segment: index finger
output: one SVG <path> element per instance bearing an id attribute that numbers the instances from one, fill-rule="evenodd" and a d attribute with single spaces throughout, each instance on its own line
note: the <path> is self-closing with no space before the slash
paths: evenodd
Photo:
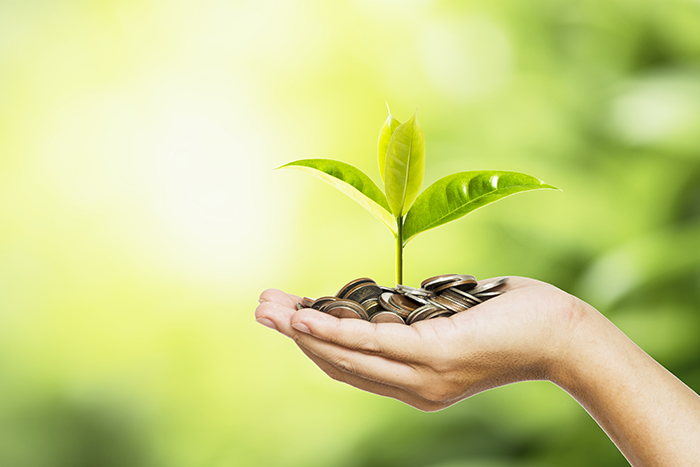
<path id="1" fill-rule="evenodd" d="M 358 319 L 341 319 L 311 309 L 303 309 L 296 312 L 291 319 L 291 324 L 296 330 L 307 333 L 318 339 L 367 354 L 378 355 L 394 360 L 406 362 L 417 362 L 424 353 L 417 350 L 425 346 L 422 337 L 414 327 L 402 324 L 386 323 L 372 323 Z"/>

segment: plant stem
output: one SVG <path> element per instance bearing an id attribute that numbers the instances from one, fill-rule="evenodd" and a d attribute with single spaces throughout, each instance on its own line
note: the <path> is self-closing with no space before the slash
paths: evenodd
<path id="1" fill-rule="evenodd" d="M 397 222 L 396 250 L 396 284 L 402 284 L 403 280 L 403 219 L 401 216 L 397 216 L 396 220 Z"/>

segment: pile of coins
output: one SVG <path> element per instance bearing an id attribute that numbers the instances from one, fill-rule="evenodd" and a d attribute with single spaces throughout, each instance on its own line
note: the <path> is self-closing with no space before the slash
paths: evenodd
<path id="1" fill-rule="evenodd" d="M 326 296 L 315 299 L 304 297 L 301 303 L 297 303 L 297 309 L 310 308 L 341 318 L 363 319 L 375 323 L 392 323 L 409 324 L 439 317 L 447 317 L 470 308 L 504 293 L 502 287 L 508 280 L 507 276 L 478 283 L 474 276 L 469 275 L 450 274 L 432 277 L 424 280 L 418 289 L 403 285 L 398 285 L 394 288 L 379 286 L 373 279 L 361 278 L 354 280 L 342 287 L 336 296 Z"/>

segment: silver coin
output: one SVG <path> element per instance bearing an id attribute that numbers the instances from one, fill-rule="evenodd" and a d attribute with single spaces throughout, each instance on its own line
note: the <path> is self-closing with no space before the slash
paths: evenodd
<path id="1" fill-rule="evenodd" d="M 425 318 L 425 320 L 428 320 L 441 317 L 450 317 L 457 313 L 455 313 L 448 311 L 441 310 L 433 313 L 432 313 Z"/>
<path id="2" fill-rule="evenodd" d="M 410 311 L 404 309 L 394 304 L 391 299 L 394 295 L 400 295 L 389 292 L 385 292 L 379 297 L 378 301 L 382 308 L 386 310 L 397 314 L 403 318 L 405 318 L 409 315 Z"/>
<path id="3" fill-rule="evenodd" d="M 495 288 L 500 286 L 504 284 L 508 281 L 509 277 L 503 277 L 494 279 L 484 281 L 480 283 L 474 288 L 470 292 L 472 295 L 481 293 Z"/>
<path id="4" fill-rule="evenodd" d="M 433 293 L 425 289 L 421 288 L 415 288 L 407 286 L 401 285 L 397 285 L 396 291 L 405 295 L 410 295 L 424 297 L 428 297 L 434 295 Z"/>
<path id="5" fill-rule="evenodd" d="M 383 307 L 379 304 L 378 299 L 368 299 L 361 303 L 361 305 L 365 310 L 370 318 L 374 314 L 383 311 Z"/>
<path id="6" fill-rule="evenodd" d="M 375 283 L 362 283 L 349 290 L 345 294 L 345 298 L 356 302 L 361 303 L 368 299 L 377 299 L 382 293 L 381 288 Z"/>
<path id="7" fill-rule="evenodd" d="M 491 290 L 492 291 L 481 292 L 476 296 L 484 300 L 496 297 L 505 293 L 507 291 L 495 291 Z"/>
<path id="8" fill-rule="evenodd" d="M 372 284 L 376 285 L 376 282 L 370 278 L 358 278 L 348 283 L 340 289 L 340 290 L 336 295 L 337 297 L 342 299 L 347 298 L 348 292 L 352 289 L 361 284 Z"/>
<path id="9" fill-rule="evenodd" d="M 461 279 L 461 275 L 455 274 L 446 274 L 432 277 L 425 280 L 421 283 L 421 287 L 427 290 L 432 290 L 438 287 L 447 283 L 453 282 Z"/>
<path id="10" fill-rule="evenodd" d="M 463 290 L 469 290 L 474 288 L 477 284 L 476 279 L 472 276 L 463 276 L 460 280 L 449 282 L 438 286 L 433 289 L 433 292 L 437 294 L 449 288 L 455 288 Z"/>
<path id="11" fill-rule="evenodd" d="M 304 307 L 305 308 L 313 308 L 313 307 L 315 300 L 307 297 L 303 297 L 301 303 Z"/>
<path id="12" fill-rule="evenodd" d="M 323 296 L 325 297 L 320 297 L 314 301 L 312 308 L 313 308 L 320 311 L 324 311 L 324 306 L 330 303 L 337 301 L 338 299 L 337 297 L 327 296 Z"/>
<path id="13" fill-rule="evenodd" d="M 447 301 L 452 303 L 453 308 L 446 306 L 447 308 L 456 312 L 460 312 L 469 309 L 472 305 L 462 300 L 453 297 L 447 294 L 442 294 L 440 297 L 441 300 Z"/>
<path id="14" fill-rule="evenodd" d="M 407 293 L 406 296 L 415 301 L 424 305 L 428 303 L 426 299 L 427 297 L 423 295 L 416 295 L 412 293 Z"/>
<path id="15" fill-rule="evenodd" d="M 442 308 L 455 313 L 465 311 L 468 307 L 455 300 L 450 300 L 449 298 L 441 296 L 437 296 L 434 300 L 441 304 Z"/>
<path id="16" fill-rule="evenodd" d="M 457 294 L 463 297 L 467 300 L 469 300 L 476 304 L 482 303 L 483 301 L 475 296 L 470 292 L 465 292 L 459 289 L 452 289 L 451 292 L 455 294 Z"/>
<path id="17" fill-rule="evenodd" d="M 410 325 L 415 322 L 420 321 L 432 313 L 436 311 L 440 311 L 441 309 L 430 304 L 429 305 L 425 305 L 413 311 L 406 319 L 406 323 Z"/>
<path id="18" fill-rule="evenodd" d="M 466 298 L 456 294 L 449 290 L 444 292 L 441 296 L 447 299 L 452 300 L 458 303 L 466 309 L 468 309 L 478 304 L 471 301 Z"/>

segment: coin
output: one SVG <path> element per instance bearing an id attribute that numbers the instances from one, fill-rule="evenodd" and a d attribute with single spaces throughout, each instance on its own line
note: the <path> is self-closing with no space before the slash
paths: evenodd
<path id="1" fill-rule="evenodd" d="M 439 310 L 437 311 L 432 313 L 428 315 L 424 320 L 428 320 L 441 317 L 449 317 L 457 313 L 455 313 L 448 311 L 443 310 Z"/>
<path id="2" fill-rule="evenodd" d="M 425 296 L 420 295 L 416 295 L 413 293 L 407 293 L 406 296 L 419 303 L 423 305 L 428 304 L 427 298 L 430 298 Z"/>
<path id="3" fill-rule="evenodd" d="M 373 283 L 361 283 L 352 288 L 345 293 L 345 298 L 351 300 L 361 303 L 368 299 L 377 299 L 382 294 L 382 290 L 376 283 L 372 282 Z"/>
<path id="4" fill-rule="evenodd" d="M 415 301 L 411 298 L 405 295 L 397 294 L 393 294 L 389 297 L 388 301 L 390 304 L 405 311 L 409 313 L 421 306 L 421 303 Z"/>
<path id="5" fill-rule="evenodd" d="M 369 283 L 377 285 L 375 281 L 369 278 L 358 278 L 348 283 L 340 289 L 336 296 L 341 299 L 346 298 L 348 291 L 349 291 L 358 285 L 364 283 Z"/>
<path id="6" fill-rule="evenodd" d="M 338 300 L 325 306 L 325 312 L 330 315 L 340 318 L 352 318 L 368 320 L 369 318 L 363 307 L 354 301 L 346 300 Z"/>
<path id="7" fill-rule="evenodd" d="M 300 303 L 296 303 L 295 306 L 297 310 L 305 309 L 304 308 L 304 306 Z"/>
<path id="8" fill-rule="evenodd" d="M 373 315 L 370 320 L 370 322 L 375 323 L 390 323 L 405 324 L 405 321 L 401 317 L 396 314 L 389 311 L 383 311 Z"/>
<path id="9" fill-rule="evenodd" d="M 448 274 L 446 275 L 441 275 L 432 277 L 425 280 L 421 283 L 421 288 L 428 290 L 432 290 L 437 287 L 446 283 L 453 282 L 457 280 L 460 280 L 461 276 L 457 274 Z"/>
<path id="10" fill-rule="evenodd" d="M 420 288 L 417 289 L 409 286 L 401 285 L 396 285 L 395 292 L 407 295 L 411 295 L 424 297 L 428 297 L 434 295 L 433 293 L 427 290 Z"/>
<path id="11" fill-rule="evenodd" d="M 389 322 L 410 324 L 423 320 L 451 316 L 456 313 L 465 311 L 485 301 L 505 293 L 506 289 L 498 289 L 508 281 L 508 277 L 492 279 L 478 283 L 473 275 L 446 274 L 429 278 L 421 282 L 421 287 L 416 288 L 400 284 L 395 287 L 380 286 L 374 280 L 365 277 L 353 280 L 342 287 L 336 296 L 324 296 L 315 300 L 305 297 L 296 305 L 297 309 L 312 308 L 340 318 L 349 318 L 369 320 L 374 323 L 384 323 Z"/>
<path id="12" fill-rule="evenodd" d="M 508 277 L 503 277 L 494 279 L 484 281 L 479 284 L 475 288 L 470 291 L 471 294 L 478 294 L 495 288 L 500 286 L 504 284 L 508 281 Z"/>
<path id="13" fill-rule="evenodd" d="M 381 306 L 376 298 L 371 298 L 362 302 L 361 305 L 365 310 L 370 318 L 374 314 L 385 310 Z"/>
<path id="14" fill-rule="evenodd" d="M 464 311 L 472 307 L 472 305 L 458 298 L 452 296 L 445 293 L 440 296 L 439 299 L 450 303 L 451 306 L 444 306 L 449 310 L 453 311 L 458 312 Z"/>
<path id="15" fill-rule="evenodd" d="M 458 295 L 467 300 L 471 302 L 475 305 L 483 302 L 484 301 L 468 292 L 465 292 L 461 290 L 457 289 L 451 289 L 449 292 L 453 294 Z"/>
<path id="16" fill-rule="evenodd" d="M 462 276 L 463 278 L 459 280 L 446 283 L 438 286 L 433 289 L 433 292 L 437 294 L 445 290 L 452 288 L 456 288 L 462 290 L 469 290 L 474 288 L 477 284 L 476 279 L 472 276 Z"/>
<path id="17" fill-rule="evenodd" d="M 442 309 L 450 311 L 455 313 L 463 311 L 469 308 L 456 301 L 447 298 L 443 296 L 437 296 L 433 299 L 431 299 L 431 303 L 439 305 Z"/>
<path id="18" fill-rule="evenodd" d="M 327 304 L 338 300 L 338 298 L 336 297 L 329 296 L 325 296 L 319 298 L 315 300 L 312 306 L 312 308 L 320 311 L 324 311 L 321 309 Z"/>
<path id="19" fill-rule="evenodd" d="M 415 322 L 420 321 L 424 319 L 429 315 L 437 311 L 445 311 L 431 304 L 427 304 L 429 305 L 424 305 L 418 308 L 411 313 L 406 319 L 406 323 L 410 325 Z"/>
<path id="20" fill-rule="evenodd" d="M 490 290 L 492 291 L 482 292 L 477 295 L 477 296 L 482 299 L 494 298 L 495 297 L 503 294 L 506 291 L 498 291 Z"/>
<path id="21" fill-rule="evenodd" d="M 394 294 L 390 292 L 382 293 L 378 300 L 379 303 L 383 309 L 393 312 L 404 318 L 408 316 L 409 312 L 395 305 L 391 302 L 391 298 Z"/>

